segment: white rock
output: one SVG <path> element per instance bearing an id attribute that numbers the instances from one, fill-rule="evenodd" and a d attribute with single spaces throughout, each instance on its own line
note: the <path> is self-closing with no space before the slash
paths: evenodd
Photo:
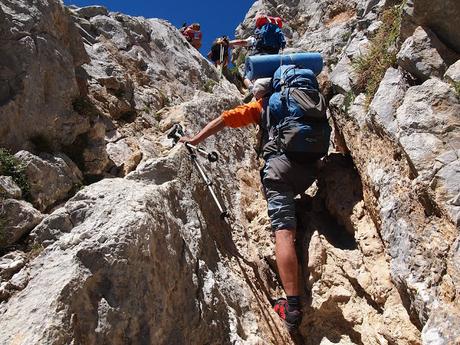
<path id="1" fill-rule="evenodd" d="M 10 245 L 15 243 L 25 235 L 29 233 L 43 218 L 44 216 L 29 203 L 22 200 L 6 199 L 4 200 L 0 200 L 0 214 L 2 221 L 2 245 Z"/>

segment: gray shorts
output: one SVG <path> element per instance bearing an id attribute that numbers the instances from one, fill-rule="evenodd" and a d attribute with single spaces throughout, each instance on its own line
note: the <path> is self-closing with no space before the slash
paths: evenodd
<path id="1" fill-rule="evenodd" d="M 273 231 L 282 229 L 295 230 L 297 226 L 294 197 L 299 194 L 304 192 L 316 179 L 316 162 L 301 164 L 292 161 L 284 155 L 272 156 L 266 161 L 261 173 L 262 182 L 268 206 L 268 214 L 270 218 Z"/>

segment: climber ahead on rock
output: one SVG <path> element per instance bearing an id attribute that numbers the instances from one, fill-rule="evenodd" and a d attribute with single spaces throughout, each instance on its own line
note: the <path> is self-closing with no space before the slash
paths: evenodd
<path id="1" fill-rule="evenodd" d="M 217 133 L 226 127 L 241 127 L 256 123 L 262 132 L 259 148 L 259 153 L 265 161 L 261 174 L 261 180 L 268 207 L 268 213 L 275 236 L 275 255 L 280 276 L 287 298 L 280 298 L 275 302 L 274 309 L 284 321 L 291 332 L 297 328 L 301 320 L 300 292 L 298 278 L 298 264 L 295 247 L 295 238 L 297 225 L 294 198 L 298 194 L 302 193 L 316 180 L 316 167 L 318 160 L 327 153 L 331 131 L 326 116 L 325 101 L 319 90 L 315 75 L 310 69 L 298 68 L 294 65 L 279 66 L 271 78 L 260 78 L 254 84 L 253 90 L 256 101 L 225 111 L 217 118 L 209 122 L 199 133 L 192 137 L 182 137 L 179 141 L 196 145 L 208 137 Z"/>
<path id="2" fill-rule="evenodd" d="M 226 67 L 228 63 L 229 57 L 229 41 L 226 35 L 218 38 L 213 42 L 210 50 L 207 55 L 208 59 L 212 61 L 216 67 L 223 66 L 221 67 Z"/>
<path id="3" fill-rule="evenodd" d="M 230 41 L 230 46 L 242 46 L 247 48 L 248 52 L 247 56 L 273 54 L 278 54 L 286 45 L 286 41 L 283 32 L 281 31 L 282 25 L 282 20 L 278 17 L 273 17 L 266 15 L 260 15 L 255 18 L 255 24 L 254 35 L 244 39 Z M 251 91 L 253 86 L 252 82 L 245 73 L 244 82 L 250 93 L 246 96 L 245 101 L 251 100 L 252 96 Z"/>
<path id="4" fill-rule="evenodd" d="M 187 26 L 185 22 L 179 30 L 185 37 L 190 44 L 195 48 L 198 49 L 201 47 L 202 43 L 202 36 L 201 27 L 199 23 L 194 23 L 188 26 Z"/>
<path id="5" fill-rule="evenodd" d="M 250 36 L 249 38 L 229 41 L 231 46 L 243 46 L 249 48 L 249 55 L 278 54 L 280 49 L 284 49 L 286 43 L 284 35 L 281 30 L 282 26 L 282 20 L 278 17 L 273 17 L 266 15 L 260 15 L 256 17 L 255 22 L 254 35 Z"/>

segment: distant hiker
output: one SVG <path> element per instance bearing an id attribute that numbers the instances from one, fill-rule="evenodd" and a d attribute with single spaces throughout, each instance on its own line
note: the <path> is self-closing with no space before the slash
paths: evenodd
<path id="1" fill-rule="evenodd" d="M 196 145 L 226 127 L 242 127 L 251 124 L 258 124 L 261 131 L 260 154 L 266 162 L 261 172 L 261 180 L 268 206 L 268 213 L 275 236 L 275 252 L 278 269 L 287 298 L 280 298 L 275 302 L 274 309 L 283 320 L 290 331 L 296 330 L 301 320 L 300 290 L 298 279 L 298 262 L 295 248 L 296 220 L 294 197 L 303 192 L 316 180 L 316 162 L 327 153 L 331 129 L 328 124 L 324 98 L 319 91 L 318 83 L 312 70 L 297 68 L 293 65 L 279 67 L 272 78 L 258 79 L 254 84 L 253 90 L 256 101 L 225 111 L 217 118 L 211 121 L 197 134 L 191 138 L 183 136 L 180 141 Z"/>
<path id="2" fill-rule="evenodd" d="M 211 47 L 211 49 L 207 55 L 207 56 L 214 64 L 216 66 L 222 65 L 223 66 L 227 66 L 229 58 L 229 42 L 228 37 L 224 36 L 216 39 L 213 43 Z"/>
<path id="3" fill-rule="evenodd" d="M 187 40 L 194 48 L 198 49 L 201 47 L 202 43 L 202 33 L 200 30 L 200 24 L 198 23 L 194 23 L 184 28 L 184 25 L 180 30 L 183 35 L 184 35 Z"/>
<path id="4" fill-rule="evenodd" d="M 254 35 L 246 39 L 243 39 L 230 41 L 230 46 L 242 46 L 248 48 L 248 55 L 278 54 L 280 50 L 284 49 L 286 45 L 286 41 L 283 32 L 281 31 L 282 25 L 282 20 L 278 17 L 273 17 L 266 15 L 260 15 L 255 18 L 255 26 Z M 253 98 L 251 93 L 252 85 L 252 81 L 245 76 L 244 83 L 249 90 L 249 94 L 245 98 L 245 102 L 249 101 Z"/>

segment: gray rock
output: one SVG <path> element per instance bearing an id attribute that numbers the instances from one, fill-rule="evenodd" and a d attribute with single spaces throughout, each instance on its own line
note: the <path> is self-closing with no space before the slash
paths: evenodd
<path id="1" fill-rule="evenodd" d="M 442 78 L 449 65 L 459 58 L 455 53 L 451 51 L 429 30 L 418 27 L 412 36 L 406 39 L 397 55 L 398 63 L 400 66 L 421 80 L 424 81 L 432 77 Z"/>
<path id="2" fill-rule="evenodd" d="M 40 154 L 40 156 L 36 156 L 26 151 L 21 151 L 14 155 L 25 167 L 25 172 L 30 188 L 30 192 L 33 204 L 39 209 L 43 210 L 57 202 L 66 198 L 71 190 L 77 186 L 82 184 L 83 178 L 82 173 L 75 164 L 65 154 L 55 154 L 53 155 L 45 153 Z"/>
<path id="3" fill-rule="evenodd" d="M 85 7 L 74 9 L 73 12 L 82 17 L 88 19 L 92 17 L 94 17 L 98 15 L 103 15 L 107 16 L 108 12 L 106 8 L 102 6 L 85 6 Z"/>
<path id="4" fill-rule="evenodd" d="M 397 133 L 398 127 L 396 120 L 396 111 L 403 101 L 405 93 L 408 88 L 408 84 L 401 72 L 398 70 L 390 67 L 386 72 L 372 101 L 369 108 L 370 116 L 372 124 L 385 131 L 388 135 L 393 136 Z"/>
<path id="5" fill-rule="evenodd" d="M 446 72 L 444 76 L 444 78 L 448 81 L 452 83 L 460 83 L 460 60 L 458 60 L 450 66 Z"/>
<path id="6" fill-rule="evenodd" d="M 10 176 L 0 176 L 0 199 L 2 196 L 8 198 L 20 199 L 22 195 L 22 191 L 21 190 Z"/>
<path id="7" fill-rule="evenodd" d="M 348 114 L 355 120 L 358 126 L 362 128 L 362 127 L 366 125 L 367 119 L 367 112 L 368 114 L 367 105 L 367 98 L 365 94 L 361 93 L 354 99 L 348 110 Z"/>
<path id="8" fill-rule="evenodd" d="M 118 168 L 122 167 L 125 161 L 129 159 L 133 153 L 133 151 L 128 144 L 125 139 L 123 139 L 113 143 L 108 143 L 107 146 L 107 150 L 109 157 L 115 164 Z"/>
<path id="9" fill-rule="evenodd" d="M 2 231 L 1 246 L 7 246 L 15 243 L 20 239 L 27 234 L 43 219 L 43 215 L 29 203 L 22 200 L 6 199 L 0 201 L 0 217 L 2 221 L 1 229 Z"/>
<path id="10" fill-rule="evenodd" d="M 62 234 L 70 232 L 73 227 L 75 226 L 73 222 L 79 218 L 78 214 L 82 213 L 80 208 L 76 207 L 73 215 L 69 214 L 66 208 L 60 208 L 56 210 L 51 214 L 45 217 L 42 222 L 35 227 L 30 234 L 30 236 L 33 240 L 35 245 L 41 245 L 45 247 L 55 242 Z"/>
<path id="11" fill-rule="evenodd" d="M 106 127 L 103 122 L 97 121 L 88 132 L 86 138 L 86 142 L 82 143 L 83 148 L 81 156 L 82 163 L 85 175 L 94 176 L 99 176 L 111 167 L 110 161 L 106 149 L 105 135 Z"/>
<path id="12" fill-rule="evenodd" d="M 332 71 L 330 75 L 330 79 L 333 87 L 336 91 L 338 93 L 346 94 L 350 92 L 352 88 L 351 75 L 353 72 L 351 61 L 347 56 L 343 56 L 341 59 Z"/>
<path id="13" fill-rule="evenodd" d="M 352 60 L 364 55 L 368 52 L 369 46 L 369 41 L 366 36 L 362 35 L 358 35 L 354 37 L 346 48 L 346 53 L 348 57 Z"/>

